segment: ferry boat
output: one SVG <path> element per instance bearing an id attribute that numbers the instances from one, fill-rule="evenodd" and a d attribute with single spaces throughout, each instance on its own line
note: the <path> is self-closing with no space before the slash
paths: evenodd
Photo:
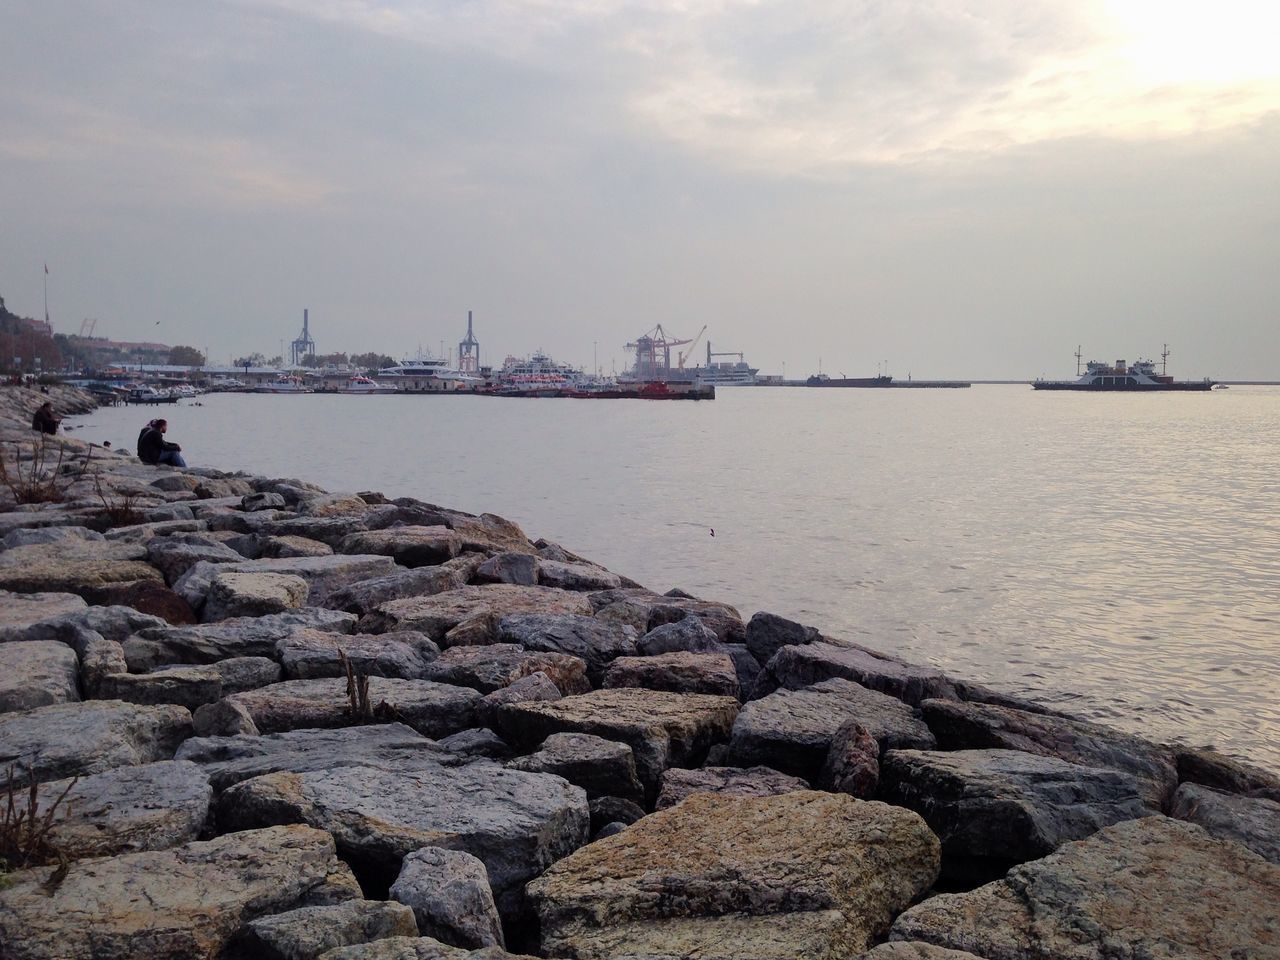
<path id="1" fill-rule="evenodd" d="M 1089 360 L 1082 375 L 1079 368 L 1082 355 L 1078 347 L 1076 354 L 1078 379 L 1071 381 L 1036 380 L 1031 384 L 1035 390 L 1102 391 L 1108 392 L 1210 391 L 1216 382 L 1207 377 L 1197 381 L 1177 381 L 1166 373 L 1168 350 L 1166 344 L 1162 353 L 1161 373 L 1156 374 L 1154 361 L 1140 359 L 1129 365 L 1122 359 L 1111 364 Z"/>
<path id="2" fill-rule="evenodd" d="M 311 393 L 312 391 L 300 377 L 292 375 L 282 375 L 273 381 L 262 384 L 255 388 L 255 392 L 275 394 L 294 394 Z"/>
<path id="3" fill-rule="evenodd" d="M 393 386 L 395 391 L 410 392 L 438 392 L 461 389 L 477 386 L 483 382 L 481 378 L 469 375 L 451 367 L 448 359 L 420 355 L 416 358 L 401 360 L 399 364 L 381 369 L 378 373 L 379 381 L 386 385 Z"/>

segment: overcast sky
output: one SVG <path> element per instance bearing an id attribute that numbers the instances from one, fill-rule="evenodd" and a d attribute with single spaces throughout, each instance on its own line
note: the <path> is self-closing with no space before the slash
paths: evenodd
<path id="1" fill-rule="evenodd" d="M 454 349 L 471 308 L 486 363 L 541 348 L 573 364 L 626 365 L 625 343 L 656 324 L 690 337 L 705 323 L 716 349 L 743 350 L 764 372 L 873 374 L 882 362 L 897 376 L 1023 377 L 1073 374 L 1075 344 L 1099 360 L 1157 354 L 1167 340 L 1178 376 L 1280 377 L 1280 5 L 1249 0 L 881 0 L 676 0 L 542 0 L 495 2 L 8 0 L 0 29 L 0 294 L 15 313 L 42 315 L 43 263 L 49 263 L 49 311 L 56 330 L 73 333 L 95 316 L 99 335 L 206 346 L 215 361 L 256 350 L 272 355 L 298 333 L 306 306 L 320 351 Z"/>

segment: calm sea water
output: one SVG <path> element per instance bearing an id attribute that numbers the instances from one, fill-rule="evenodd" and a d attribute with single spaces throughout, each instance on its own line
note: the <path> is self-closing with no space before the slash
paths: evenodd
<path id="1" fill-rule="evenodd" d="M 162 408 L 191 463 L 305 478 L 335 490 L 377 489 L 475 512 L 495 512 L 660 591 L 676 586 L 753 611 L 768 609 L 859 642 L 1155 738 L 1209 744 L 1280 769 L 1280 388 L 1240 387 L 1200 395 L 1096 396 L 1036 393 L 1026 386 L 980 386 L 967 390 L 835 390 L 722 388 L 714 403 L 536 400 L 464 397 L 210 396 L 195 405 Z M 132 448 L 149 409 L 107 409 L 81 421 L 78 437 Z"/>

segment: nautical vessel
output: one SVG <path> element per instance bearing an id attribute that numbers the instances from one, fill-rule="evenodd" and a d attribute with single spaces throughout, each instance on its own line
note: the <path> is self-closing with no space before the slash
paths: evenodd
<path id="1" fill-rule="evenodd" d="M 393 386 L 382 384 L 366 376 L 358 375 L 349 378 L 338 392 L 348 394 L 359 394 L 366 395 L 395 393 L 397 389 Z"/>
<path id="2" fill-rule="evenodd" d="M 420 353 L 417 358 L 401 360 L 399 364 L 380 370 L 378 376 L 380 382 L 394 386 L 395 390 L 409 392 L 436 392 L 460 389 L 478 385 L 483 382 L 479 377 L 469 375 L 451 367 L 448 359 L 425 356 Z"/>
<path id="3" fill-rule="evenodd" d="M 1056 390 L 1122 392 L 1210 391 L 1216 383 L 1208 377 L 1195 381 L 1178 381 L 1166 374 L 1168 350 L 1165 344 L 1162 354 L 1161 372 L 1156 374 L 1154 361 L 1140 359 L 1131 364 L 1121 359 L 1112 364 L 1090 360 L 1081 374 L 1080 367 L 1082 355 L 1078 346 L 1075 356 L 1077 360 L 1077 379 L 1073 381 L 1036 379 L 1031 385 L 1037 390 Z"/>
<path id="4" fill-rule="evenodd" d="M 262 384 L 255 388 L 255 392 L 277 394 L 293 394 L 312 393 L 311 388 L 307 387 L 300 377 L 292 375 L 281 375 L 273 381 Z"/>
<path id="5" fill-rule="evenodd" d="M 893 377 L 889 375 L 878 375 L 874 377 L 856 378 L 849 378 L 845 377 L 833 378 L 825 374 L 819 373 L 806 378 L 805 385 L 812 387 L 889 387 L 893 381 Z"/>

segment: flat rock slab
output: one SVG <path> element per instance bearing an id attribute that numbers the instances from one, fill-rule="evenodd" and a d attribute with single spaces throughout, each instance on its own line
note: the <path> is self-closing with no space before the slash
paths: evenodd
<path id="1" fill-rule="evenodd" d="M 414 597 L 383 603 L 360 621 L 360 629 L 365 632 L 379 633 L 400 630 L 418 630 L 440 644 L 454 627 L 467 621 L 488 619 L 496 623 L 500 618 L 519 613 L 590 616 L 593 612 L 589 601 L 583 594 L 546 587 L 530 587 L 502 584 L 488 584 L 466 587 L 426 597 Z"/>
<path id="2" fill-rule="evenodd" d="M 515 644 L 492 644 L 479 646 L 461 646 L 448 649 L 427 666 L 425 677 L 439 682 L 470 687 L 486 694 L 506 687 L 527 676 L 541 671 L 564 695 L 584 693 L 591 689 L 584 661 L 569 654 L 528 651 Z"/>
<path id="3" fill-rule="evenodd" d="M 423 680 L 402 680 L 393 678 L 369 677 L 369 700 L 374 710 L 373 719 L 380 722 L 401 722 L 432 738 L 440 738 L 477 725 L 477 708 L 482 695 L 473 689 Z M 309 728 L 335 728 L 365 722 L 352 714 L 345 679 L 319 679 L 286 681 L 225 698 L 246 709 L 260 733 L 274 733 Z"/>
<path id="4" fill-rule="evenodd" d="M 78 681 L 79 661 L 75 651 L 65 644 L 54 640 L 5 643 L 0 644 L 0 713 L 25 710 L 53 704 L 73 702 L 80 700 Z"/>
<path id="5" fill-rule="evenodd" d="M 602 616 L 617 605 L 608 616 L 637 626 L 641 635 L 665 624 L 678 623 L 692 613 L 724 643 L 743 643 L 746 639 L 746 627 L 738 611 L 729 604 L 688 598 L 658 595 L 648 590 L 624 589 L 618 590 L 607 590 L 592 595 L 593 606 Z"/>
<path id="6" fill-rule="evenodd" d="M 1280 865 L 1280 803 L 1261 797 L 1242 797 L 1197 784 L 1183 783 L 1174 795 L 1170 812 L 1173 817 L 1197 824 L 1217 838 L 1237 842 L 1274 864 Z"/>
<path id="7" fill-rule="evenodd" d="M 986 880 L 1001 876 L 1013 865 L 1043 857 L 1066 842 L 1082 839 L 1111 824 L 1161 813 L 1143 795 L 1143 785 L 1136 777 L 1108 768 L 1087 767 L 1053 758 L 1009 750 L 926 751 L 890 750 L 880 765 L 880 797 L 919 812 L 942 842 L 944 873 L 955 878 Z"/>
<path id="8" fill-rule="evenodd" d="M 327 606 L 361 615 L 371 612 L 381 604 L 394 600 L 439 594 L 462 588 L 467 584 L 471 574 L 483 559 L 480 555 L 470 554 L 452 560 L 440 566 L 400 570 L 386 576 L 358 581 L 330 594 L 326 601 Z"/>
<path id="9" fill-rule="evenodd" d="M 310 603 L 323 606 L 332 594 L 353 583 L 394 573 L 397 568 L 391 557 L 371 555 L 330 555 L 321 556 L 287 557 L 247 560 L 232 564 L 196 564 L 175 585 L 175 590 L 192 602 L 193 607 L 208 594 L 214 577 L 224 573 L 261 573 L 297 576 L 308 584 Z"/>
<path id="10" fill-rule="evenodd" d="M 1137 737 L 1089 722 L 986 704 L 931 700 L 922 705 L 924 717 L 942 750 L 981 749 L 1008 749 L 1055 757 L 1085 766 L 1108 767 L 1138 776 L 1151 785 L 1144 793 L 1161 809 L 1170 799 L 1178 781 L 1174 757 L 1170 750 Z"/>
<path id="11" fill-rule="evenodd" d="M 280 640 L 301 629 L 318 629 L 336 633 L 350 633 L 357 619 L 349 613 L 316 608 L 306 608 L 300 611 L 261 617 L 238 618 L 217 623 L 180 627 L 151 627 L 142 629 L 125 640 L 123 646 L 130 670 L 140 672 L 171 664 L 205 664 L 235 657 L 274 657 Z"/>
<path id="12" fill-rule="evenodd" d="M 559 776 L 583 788 L 590 800 L 608 795 L 643 803 L 644 789 L 638 778 L 633 751 L 628 745 L 581 733 L 553 734 L 545 740 L 537 753 L 510 761 L 509 768 Z"/>
<path id="13" fill-rule="evenodd" d="M 697 653 L 680 651 L 647 656 L 617 658 L 606 671 L 603 682 L 605 687 L 638 687 L 682 693 L 702 693 L 738 698 L 740 691 L 737 672 L 732 659 L 725 653 Z"/>
<path id="14" fill-rule="evenodd" d="M 679 805 L 647 817 L 618 834 L 596 842 L 554 865 L 527 889 L 540 921 L 544 953 L 595 960 L 618 955 L 724 957 L 779 956 L 761 951 L 761 940 L 775 950 L 790 920 L 792 939 L 817 941 L 824 949 L 788 955 L 840 958 L 857 956 L 888 929 L 893 917 L 932 885 L 939 871 L 939 843 L 918 816 L 903 809 L 835 794 L 801 791 L 766 798 L 697 794 Z"/>
<path id="15" fill-rule="evenodd" d="M 389 634 L 353 634 L 345 635 L 316 630 L 300 630 L 279 641 L 276 652 L 287 679 L 309 679 L 325 677 L 346 677 L 346 668 L 342 661 L 343 655 L 356 671 L 366 675 L 407 679 L 428 679 L 427 666 L 440 655 L 439 647 L 423 634 L 412 631 Z"/>
<path id="16" fill-rule="evenodd" d="M 194 712 L 202 705 L 215 702 L 224 696 L 276 683 L 281 680 L 281 668 L 274 661 L 261 657 L 238 657 L 211 664 L 156 668 L 153 672 L 142 674 L 117 673 L 102 677 L 97 685 L 96 696 L 103 699 L 115 699 L 138 704 L 178 703 Z"/>
<path id="17" fill-rule="evenodd" d="M 693 770 L 674 768 L 663 773 L 655 809 L 665 809 L 676 805 L 696 793 L 706 793 L 756 797 L 771 796 L 809 789 L 810 785 L 804 780 L 786 775 L 767 767 L 756 767 L 745 769 L 733 767 L 705 767 Z"/>
<path id="18" fill-rule="evenodd" d="M 246 559 L 242 554 L 207 534 L 196 533 L 155 538 L 146 544 L 147 560 L 160 570 L 169 584 L 174 583 L 193 566 L 200 561 L 215 563 L 236 563 Z"/>
<path id="19" fill-rule="evenodd" d="M 340 947 L 367 943 L 391 937 L 415 937 L 418 932 L 412 911 L 402 904 L 382 901 L 352 900 L 340 904 L 305 907 L 251 921 L 235 941 L 235 956 L 248 960 L 311 960 L 330 950 Z"/>
<path id="20" fill-rule="evenodd" d="M 686 695 L 632 688 L 616 688 L 556 700 L 503 705 L 497 711 L 495 721 L 499 733 L 511 744 L 535 746 L 554 733 L 582 732 L 627 744 L 634 752 L 639 778 L 651 795 L 655 794 L 660 776 L 668 766 L 694 766 L 701 762 L 710 746 L 727 738 L 740 706 L 734 698 L 692 694 Z"/>
<path id="21" fill-rule="evenodd" d="M 852 645 L 839 645 L 828 642 L 812 642 L 807 644 L 782 646 L 766 665 L 767 674 L 776 686 L 791 689 L 800 689 L 833 678 L 851 680 L 873 690 L 887 694 L 916 707 L 926 699 L 960 699 L 952 683 L 940 670 L 911 664 Z"/>
<path id="22" fill-rule="evenodd" d="M 49 592 L 17 593 L 0 590 L 0 642 L 21 638 L 32 625 L 54 620 L 83 611 L 88 607 L 83 598 L 73 593 L 53 593 Z"/>
<path id="23" fill-rule="evenodd" d="M 130 960 L 134 958 L 216 958 L 243 924 L 262 915 L 359 895 L 349 869 L 337 858 L 332 836 L 301 825 L 238 833 L 165 851 L 153 851 L 72 862 L 63 881 L 48 886 L 54 867 L 31 869 L 9 874 L 10 883 L 0 891 L 0 939 L 7 960 Z"/>
<path id="24" fill-rule="evenodd" d="M 373 766 L 392 770 L 447 763 L 447 754 L 431 740 L 403 724 L 391 723 L 329 730 L 302 730 L 278 734 L 191 738 L 181 745 L 175 758 L 193 762 L 201 767 L 214 789 L 219 792 L 244 780 L 270 773 L 322 771 L 353 765 Z"/>
<path id="25" fill-rule="evenodd" d="M 43 812 L 66 791 L 65 799 L 56 807 L 50 839 L 69 860 L 169 848 L 196 840 L 206 824 L 213 793 L 207 778 L 199 766 L 185 761 L 163 761 L 130 767 L 120 767 L 73 781 L 56 781 L 42 785 L 39 810 Z"/>
<path id="26" fill-rule="evenodd" d="M 91 602 L 97 602 L 105 598 L 111 588 L 123 584 L 151 581 L 163 586 L 163 577 L 157 569 L 140 560 L 89 559 L 85 560 L 60 559 L 37 562 L 0 568 L 0 589 L 18 592 L 64 592 L 76 594 Z M 2 557 L 32 548 L 18 548 L 0 555 Z"/>
<path id="27" fill-rule="evenodd" d="M 300 608 L 306 605 L 310 590 L 307 580 L 292 574 L 231 571 L 216 575 L 211 581 L 202 612 L 202 620 L 209 622 L 238 617 L 253 617 L 282 613 Z"/>
<path id="28" fill-rule="evenodd" d="M 990 958 L 1052 957 L 1056 960 L 1113 960 L 1117 958 L 1272 958 L 1280 947 L 1276 907 L 1280 900 L 1280 869 L 1237 844 L 1214 839 L 1198 827 L 1161 816 L 1108 826 L 1090 838 L 1066 845 L 1050 856 L 1012 869 L 1006 878 L 967 893 L 938 895 L 905 912 L 893 925 L 890 939 L 925 942 Z"/>
<path id="29" fill-rule="evenodd" d="M 193 732 L 190 712 L 181 706 L 143 706 L 113 701 L 90 701 L 81 703 L 58 704 L 12 714 L 0 714 L 0 767 L 13 766 L 16 785 L 84 776 L 123 766 L 132 766 L 172 758 L 177 746 Z"/>
<path id="30" fill-rule="evenodd" d="M 385 770 L 364 766 L 349 766 L 326 771 L 269 774 L 242 782 L 221 795 L 219 821 L 236 830 L 282 822 L 302 822 L 332 832 L 344 857 L 368 871 L 396 876 L 406 855 L 427 845 L 468 852 L 484 863 L 500 910 L 509 918 L 518 914 L 524 883 L 588 840 L 589 812 L 584 791 L 556 777 L 516 771 L 482 760 L 459 766 L 425 764 L 412 770 Z"/>
<path id="31" fill-rule="evenodd" d="M 529 956 L 511 954 L 493 946 L 473 951 L 447 945 L 431 937 L 413 938 L 388 938 L 361 945 L 340 948 L 325 952 L 318 960 L 538 960 Z"/>
<path id="32" fill-rule="evenodd" d="M 342 540 L 337 549 L 344 554 L 384 555 L 393 558 L 397 564 L 409 568 L 441 564 L 457 556 L 461 547 L 461 538 L 445 526 L 416 526 L 412 525 L 353 533 Z"/>
<path id="33" fill-rule="evenodd" d="M 860 960 L 984 960 L 966 951 L 958 951 L 916 941 L 910 942 L 896 941 L 882 944 L 865 953 Z"/>
<path id="34" fill-rule="evenodd" d="M 818 779 L 835 736 L 844 724 L 856 720 L 877 740 L 882 749 L 931 749 L 936 745 L 932 733 L 911 707 L 891 696 L 868 689 L 850 680 L 833 679 L 799 690 L 781 690 L 745 705 L 735 722 L 728 752 L 728 763 L 743 767 L 763 765 L 812 781 Z"/>
<path id="35" fill-rule="evenodd" d="M 504 616 L 497 624 L 497 639 L 502 642 L 519 644 L 527 650 L 568 654 L 582 659 L 587 665 L 587 674 L 593 684 L 598 686 L 608 665 L 617 657 L 635 655 L 637 633 L 632 626 L 597 619 L 591 616 L 534 614 L 527 613 Z"/>
<path id="36" fill-rule="evenodd" d="M 1198 749 L 1185 748 L 1177 750 L 1176 759 L 1179 782 L 1199 784 L 1229 793 L 1247 794 L 1280 802 L 1280 776 L 1273 772 L 1236 759 L 1207 748 Z"/>
<path id="37" fill-rule="evenodd" d="M 546 586 L 578 591 L 593 591 L 615 589 L 622 585 L 621 577 L 607 570 L 593 564 L 556 561 L 539 558 L 536 563 L 539 582 Z"/>

